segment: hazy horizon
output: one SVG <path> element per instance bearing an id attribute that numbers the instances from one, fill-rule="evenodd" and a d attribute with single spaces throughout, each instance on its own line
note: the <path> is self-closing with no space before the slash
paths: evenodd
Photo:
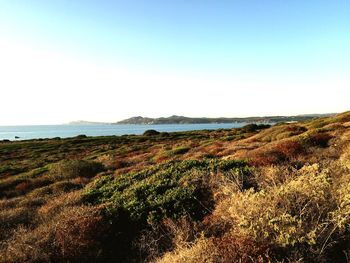
<path id="1" fill-rule="evenodd" d="M 158 0 L 144 1 L 51 1 L 35 0 L 30 2 L 5 0 L 0 2 L 0 78 L 1 110 L 0 125 L 62 124 L 79 120 L 98 122 L 114 122 L 135 116 L 152 117 L 166 117 L 174 114 L 189 117 L 236 117 L 316 114 L 342 112 L 350 109 L 348 101 L 350 82 L 350 20 L 348 13 L 350 2 L 344 1 L 250 1 L 210 1 L 166 2 Z"/>
<path id="2" fill-rule="evenodd" d="M 173 114 L 168 116 L 155 116 L 155 117 L 136 115 L 138 116 L 131 116 L 124 119 L 121 119 L 109 121 L 97 121 L 86 119 L 70 120 L 66 122 L 62 123 L 51 123 L 41 124 L 43 123 L 22 124 L 0 125 L 0 127 L 3 126 L 25 126 L 56 125 L 64 125 L 78 122 L 82 122 L 101 123 L 101 124 L 108 123 L 106 124 L 114 123 L 136 117 L 151 118 L 155 119 L 160 118 L 166 118 L 174 116 L 190 118 L 246 118 L 255 117 L 259 118 L 268 117 L 276 117 L 280 116 L 287 117 L 297 116 L 310 115 L 319 115 L 336 114 L 343 113 L 341 112 L 326 112 L 324 113 L 309 113 L 293 115 L 259 115 L 239 116 L 240 117 L 234 116 L 213 116 L 209 117 L 205 116 L 186 116 Z"/>

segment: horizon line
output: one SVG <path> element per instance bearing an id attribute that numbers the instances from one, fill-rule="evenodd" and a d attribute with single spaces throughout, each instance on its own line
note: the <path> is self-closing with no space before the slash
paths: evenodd
<path id="1" fill-rule="evenodd" d="M 342 113 L 340 112 L 329 112 L 327 113 L 307 113 L 292 115 L 256 115 L 240 117 L 197 117 L 178 115 L 171 115 L 167 117 L 162 116 L 160 117 L 144 117 L 140 115 L 138 116 L 134 116 L 127 118 L 115 121 L 109 121 L 77 120 L 69 121 L 62 123 L 40 124 L 14 124 L 6 125 L 0 124 L 0 127 L 22 126 L 48 126 L 69 125 L 74 125 L 74 123 L 81 122 L 91 123 L 102 124 L 117 124 L 122 121 L 137 117 L 155 119 L 164 118 L 168 118 L 176 116 L 177 117 L 191 118 L 222 119 L 229 119 L 233 118 L 237 119 L 258 118 L 284 117 L 298 117 L 303 116 L 318 115 L 322 116 L 323 115 L 336 115 Z"/>

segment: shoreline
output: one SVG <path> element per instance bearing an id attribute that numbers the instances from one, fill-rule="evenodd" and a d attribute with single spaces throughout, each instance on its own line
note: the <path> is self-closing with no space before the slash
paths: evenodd
<path id="1" fill-rule="evenodd" d="M 224 123 L 222 124 L 166 124 L 148 125 L 138 124 L 98 125 L 39 125 L 31 126 L 33 125 L 23 126 L 4 126 L 0 127 L 0 141 L 7 140 L 14 141 L 37 140 L 60 138 L 73 138 L 80 135 L 84 135 L 88 137 L 115 136 L 138 135 L 142 135 L 146 130 L 153 129 L 162 132 L 186 132 L 206 130 L 228 129 L 239 128 L 251 123 Z"/>

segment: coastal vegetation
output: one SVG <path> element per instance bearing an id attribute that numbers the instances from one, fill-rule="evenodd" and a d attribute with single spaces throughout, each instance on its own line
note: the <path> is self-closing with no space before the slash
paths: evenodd
<path id="1" fill-rule="evenodd" d="M 150 130 L 141 135 L 95 137 L 79 136 L 72 138 L 0 142 L 0 262 L 155 262 L 159 263 L 188 262 L 348 262 L 350 257 L 350 111 L 338 115 L 290 123 L 280 123 L 273 126 L 251 124 L 241 128 L 167 133 Z"/>

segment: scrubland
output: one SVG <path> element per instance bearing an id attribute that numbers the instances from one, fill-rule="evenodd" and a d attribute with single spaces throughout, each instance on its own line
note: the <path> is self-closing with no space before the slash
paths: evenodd
<path id="1" fill-rule="evenodd" d="M 271 127 L 264 125 L 250 125 L 237 129 L 169 133 L 147 132 L 141 136 L 78 137 L 9 142 L 0 142 L 0 262 L 192 262 L 350 262 L 350 111 L 335 116 L 294 123 L 281 123 Z"/>

